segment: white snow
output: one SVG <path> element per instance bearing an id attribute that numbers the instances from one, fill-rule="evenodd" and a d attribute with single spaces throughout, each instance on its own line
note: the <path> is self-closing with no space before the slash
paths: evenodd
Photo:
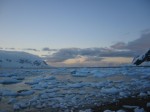
<path id="1" fill-rule="evenodd" d="M 0 68 L 42 68 L 49 67 L 41 58 L 35 55 L 30 54 L 25 52 L 13 51 L 6 51 L 0 50 Z"/>

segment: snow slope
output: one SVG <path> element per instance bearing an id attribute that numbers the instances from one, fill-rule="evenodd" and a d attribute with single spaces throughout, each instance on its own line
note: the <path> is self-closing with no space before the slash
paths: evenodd
<path id="1" fill-rule="evenodd" d="M 42 68 L 49 67 L 46 63 L 45 61 L 44 61 L 39 57 L 35 55 L 30 54 L 25 52 L 13 51 L 8 51 L 0 50 L 0 68 Z"/>
<path id="2" fill-rule="evenodd" d="M 143 63 L 144 62 L 149 62 L 150 60 L 150 48 L 147 52 L 141 55 L 134 58 L 132 63 L 136 65 L 139 65 Z"/>

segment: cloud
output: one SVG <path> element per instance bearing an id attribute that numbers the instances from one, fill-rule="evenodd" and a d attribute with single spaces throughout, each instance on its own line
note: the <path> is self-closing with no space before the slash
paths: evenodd
<path id="1" fill-rule="evenodd" d="M 4 49 L 15 50 L 15 48 L 14 48 L 6 48 Z"/>
<path id="2" fill-rule="evenodd" d="M 132 51 L 136 51 L 140 52 L 141 51 L 145 51 L 150 48 L 150 31 L 149 33 L 145 33 L 141 35 L 141 37 L 133 41 L 127 43 L 121 42 L 119 42 L 111 46 L 111 48 L 118 49 L 127 49 Z"/>
<path id="3" fill-rule="evenodd" d="M 78 54 L 78 49 L 76 48 L 63 48 L 65 49 L 61 49 L 57 51 L 57 52 L 52 54 L 52 55 L 45 57 L 46 59 L 47 60 L 51 62 L 60 62 L 64 61 L 68 59 L 75 58 Z"/>
<path id="4" fill-rule="evenodd" d="M 41 50 L 43 51 L 57 51 L 57 49 L 51 49 L 47 47 L 46 47 Z"/>
<path id="5" fill-rule="evenodd" d="M 119 42 L 111 46 L 111 48 L 118 49 L 125 49 L 126 45 L 127 44 L 123 42 Z"/>
<path id="6" fill-rule="evenodd" d="M 57 50 L 53 54 L 45 56 L 45 58 L 47 61 L 49 63 L 55 66 L 110 66 L 123 64 L 130 63 L 135 55 L 142 53 L 141 52 L 146 50 L 150 48 L 150 33 L 143 33 L 140 38 L 137 39 L 133 41 L 127 43 L 121 42 L 119 42 L 111 46 L 110 47 L 110 48 L 72 48 L 65 48 Z M 49 49 L 44 49 L 47 50 L 51 50 Z M 147 29 L 146 32 L 148 31 Z"/>
<path id="7" fill-rule="evenodd" d="M 61 49 L 51 55 L 45 57 L 46 60 L 50 62 L 61 62 L 65 61 L 69 59 L 74 59 L 81 56 L 82 58 L 82 56 L 86 58 L 84 59 L 87 61 L 100 61 L 104 58 L 102 57 L 131 57 L 135 55 L 130 51 L 118 51 L 107 48 L 86 48 L 82 49 L 78 48 L 63 48 L 65 49 Z"/>
<path id="8" fill-rule="evenodd" d="M 127 42 L 126 48 L 132 50 L 138 50 L 136 51 L 141 50 L 146 50 L 150 48 L 150 33 L 145 33 L 147 34 L 142 34 L 141 37 L 135 40 L 128 43 Z"/>

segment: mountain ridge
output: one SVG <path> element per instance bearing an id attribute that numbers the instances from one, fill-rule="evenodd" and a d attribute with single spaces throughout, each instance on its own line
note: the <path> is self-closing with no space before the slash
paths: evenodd
<path id="1" fill-rule="evenodd" d="M 35 55 L 21 51 L 8 51 L 0 50 L 0 68 L 46 68 L 50 66 L 41 58 Z"/>

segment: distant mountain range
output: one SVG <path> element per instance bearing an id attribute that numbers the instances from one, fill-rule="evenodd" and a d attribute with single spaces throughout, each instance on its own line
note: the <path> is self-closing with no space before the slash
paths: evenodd
<path id="1" fill-rule="evenodd" d="M 45 68 L 49 67 L 45 61 L 39 57 L 35 55 L 24 52 L 14 51 L 8 51 L 0 50 L 0 68 Z"/>

